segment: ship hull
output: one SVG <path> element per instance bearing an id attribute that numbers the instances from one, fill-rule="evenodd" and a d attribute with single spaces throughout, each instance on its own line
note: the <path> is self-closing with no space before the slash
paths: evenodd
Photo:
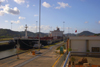
<path id="1" fill-rule="evenodd" d="M 16 46 L 17 45 L 18 45 L 20 46 L 16 48 L 27 50 L 27 49 L 31 49 L 34 48 L 35 43 L 36 44 L 39 46 L 39 44 L 35 42 L 39 42 L 39 39 L 15 39 Z M 61 39 L 56 39 L 58 40 L 40 40 L 40 44 L 41 44 L 40 47 L 38 47 L 36 48 L 40 48 L 42 46 L 50 45 L 51 44 L 61 41 Z"/>
<path id="2" fill-rule="evenodd" d="M 17 47 L 17 48 L 25 50 L 34 48 L 34 45 L 37 40 L 38 42 L 38 40 L 26 39 L 15 39 L 16 45 L 19 45 L 19 47 Z"/>

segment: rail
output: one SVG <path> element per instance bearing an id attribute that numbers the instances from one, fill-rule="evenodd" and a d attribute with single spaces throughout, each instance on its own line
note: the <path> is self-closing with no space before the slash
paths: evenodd
<path id="1" fill-rule="evenodd" d="M 70 56 L 71 52 L 69 52 L 67 58 L 66 59 L 63 67 L 66 67 L 66 65 L 67 63 L 67 66 L 68 67 L 68 61 Z"/>
<path id="2" fill-rule="evenodd" d="M 64 64 L 63 67 L 68 67 L 69 65 L 69 61 L 71 56 L 82 56 L 95 57 L 100 57 L 100 52 L 71 52 L 73 51 L 69 52 Z"/>
<path id="3" fill-rule="evenodd" d="M 56 67 L 61 67 L 63 63 L 63 61 L 65 61 L 67 54 L 67 52 L 65 52 L 64 55 L 63 54 L 57 63 Z"/>

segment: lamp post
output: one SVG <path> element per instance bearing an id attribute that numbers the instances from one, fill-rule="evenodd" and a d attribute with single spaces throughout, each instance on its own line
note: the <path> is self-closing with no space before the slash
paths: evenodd
<path id="1" fill-rule="evenodd" d="M 64 21 L 63 23 L 63 32 L 64 30 Z"/>
<path id="2" fill-rule="evenodd" d="M 36 21 L 36 34 L 37 32 L 37 25 L 38 21 Z"/>
<path id="3" fill-rule="evenodd" d="M 63 41 L 64 39 L 64 23 L 66 22 L 63 22 Z"/>
<path id="4" fill-rule="evenodd" d="M 12 29 L 12 22 L 11 24 L 11 31 Z"/>
<path id="5" fill-rule="evenodd" d="M 41 0 L 39 0 L 39 52 L 40 50 L 40 29 L 41 17 Z"/>

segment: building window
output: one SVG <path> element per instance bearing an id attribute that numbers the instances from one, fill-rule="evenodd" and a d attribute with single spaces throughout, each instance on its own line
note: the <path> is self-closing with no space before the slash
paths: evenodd
<path id="1" fill-rule="evenodd" d="M 92 52 L 100 52 L 100 48 L 98 47 L 92 47 Z"/>

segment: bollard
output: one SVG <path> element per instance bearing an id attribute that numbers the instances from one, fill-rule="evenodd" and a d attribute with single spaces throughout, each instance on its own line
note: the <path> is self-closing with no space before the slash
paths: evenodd
<path id="1" fill-rule="evenodd" d="M 19 59 L 19 55 L 17 53 L 17 59 Z"/>
<path id="2" fill-rule="evenodd" d="M 64 54 L 63 47 L 62 45 L 60 48 L 60 54 Z"/>
<path id="3" fill-rule="evenodd" d="M 32 55 L 35 55 L 35 51 L 32 51 Z"/>

